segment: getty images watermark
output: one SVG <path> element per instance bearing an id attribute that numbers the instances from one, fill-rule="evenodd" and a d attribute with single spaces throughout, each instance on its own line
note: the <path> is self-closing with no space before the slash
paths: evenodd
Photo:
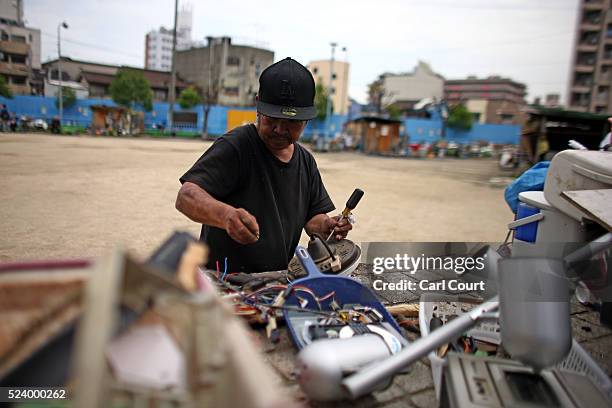
<path id="1" fill-rule="evenodd" d="M 453 293 L 474 293 L 481 296 L 487 291 L 488 284 L 491 280 L 489 276 L 489 255 L 487 251 L 488 245 L 477 243 L 378 243 L 365 244 L 363 261 L 368 265 L 369 270 L 372 274 L 371 287 L 376 291 L 406 291 L 420 293 L 424 292 Z M 494 282 L 489 286 L 495 286 Z"/>

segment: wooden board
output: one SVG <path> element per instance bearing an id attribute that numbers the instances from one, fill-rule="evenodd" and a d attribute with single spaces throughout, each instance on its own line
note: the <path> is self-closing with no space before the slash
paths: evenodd
<path id="1" fill-rule="evenodd" d="M 598 190 L 566 191 L 562 193 L 563 197 L 591 218 L 612 232 L 612 189 L 602 189 Z"/>

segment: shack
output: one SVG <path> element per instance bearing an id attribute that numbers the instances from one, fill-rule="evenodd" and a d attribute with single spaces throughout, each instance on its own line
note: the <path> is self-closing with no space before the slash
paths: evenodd
<path id="1" fill-rule="evenodd" d="M 346 132 L 356 140 L 362 152 L 367 153 L 391 154 L 397 151 L 400 147 L 400 129 L 401 121 L 397 120 L 371 116 L 362 116 L 347 123 Z"/>
<path id="2" fill-rule="evenodd" d="M 127 109 L 122 107 L 102 105 L 91 105 L 92 117 L 91 130 L 94 135 L 120 135 L 129 133 L 128 129 L 130 121 L 127 114 Z M 133 112 L 131 116 L 131 121 L 132 133 L 138 134 L 144 132 L 144 114 L 141 112 Z"/>
<path id="3" fill-rule="evenodd" d="M 609 130 L 608 115 L 564 110 L 557 108 L 549 108 L 538 106 L 531 106 L 528 111 L 528 120 L 521 132 L 520 153 L 525 160 L 532 164 L 542 160 L 549 160 L 559 151 L 567 150 L 569 141 L 574 140 L 580 143 L 590 150 L 598 150 L 600 142 Z"/>

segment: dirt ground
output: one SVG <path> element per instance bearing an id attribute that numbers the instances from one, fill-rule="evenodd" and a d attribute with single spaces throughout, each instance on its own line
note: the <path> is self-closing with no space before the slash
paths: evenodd
<path id="1" fill-rule="evenodd" d="M 86 136 L 55 136 L 39 134 L 0 134 L 0 188 L 2 200 L 0 206 L 0 261 L 93 257 L 105 254 L 115 245 L 125 245 L 139 257 L 147 257 L 173 230 L 185 230 L 198 236 L 200 227 L 176 211 L 174 203 L 179 186 L 178 179 L 209 146 L 211 142 L 130 138 L 97 138 Z M 358 241 L 502 241 L 512 215 L 503 198 L 503 188 L 489 181 L 501 175 L 494 160 L 414 159 L 373 157 L 355 153 L 315 153 L 316 158 L 325 184 L 339 212 L 356 186 L 366 192 L 355 213 L 358 221 L 348 238 Z"/>

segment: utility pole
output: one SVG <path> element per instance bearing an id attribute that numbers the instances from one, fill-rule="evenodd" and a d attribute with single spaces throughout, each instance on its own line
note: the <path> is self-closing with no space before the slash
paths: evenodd
<path id="1" fill-rule="evenodd" d="M 331 44 L 330 42 L 331 48 L 330 73 L 329 76 L 328 91 L 326 107 L 326 115 L 325 134 L 328 139 L 331 135 L 331 117 L 332 105 L 331 96 L 333 89 L 333 71 L 335 48 L 338 43 L 332 42 Z"/>
<path id="2" fill-rule="evenodd" d="M 178 0 L 175 0 L 174 20 L 173 31 L 172 55 L 171 60 L 171 76 L 170 87 L 168 95 L 169 109 L 168 127 L 172 136 L 174 123 L 173 122 L 173 116 L 174 110 L 176 83 L 176 45 L 177 41 L 176 38 L 176 34 L 178 11 Z"/>
<path id="3" fill-rule="evenodd" d="M 213 47 L 214 37 L 208 35 L 206 38 L 208 42 L 209 53 L 208 60 L 208 76 L 206 96 L 206 104 L 204 112 L 203 133 L 203 138 L 206 139 L 208 138 L 208 117 L 212 102 L 212 92 L 213 62 Z"/>
<path id="4" fill-rule="evenodd" d="M 58 94 L 59 98 L 58 108 L 59 106 L 59 118 L 60 134 L 61 132 L 63 117 L 63 90 L 62 81 L 61 58 L 61 28 L 68 28 L 67 22 L 63 22 L 58 24 L 57 33 L 58 43 L 57 41 L 58 53 L 58 68 L 59 90 Z"/>

